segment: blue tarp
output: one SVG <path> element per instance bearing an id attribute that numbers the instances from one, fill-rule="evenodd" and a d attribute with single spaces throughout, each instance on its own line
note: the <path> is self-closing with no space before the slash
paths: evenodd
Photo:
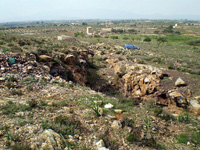
<path id="1" fill-rule="evenodd" d="M 124 48 L 131 49 L 138 49 L 139 50 L 141 48 L 134 46 L 136 45 L 130 44 L 125 44 Z"/>

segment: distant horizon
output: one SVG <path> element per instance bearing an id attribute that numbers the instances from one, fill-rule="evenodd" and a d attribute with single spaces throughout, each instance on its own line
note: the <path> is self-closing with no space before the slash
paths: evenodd
<path id="1" fill-rule="evenodd" d="M 0 22 L 0 24 L 11 23 L 23 23 L 38 22 L 48 22 L 59 21 L 57 22 L 61 21 L 59 22 L 66 21 L 79 21 L 77 22 L 86 21 L 114 21 L 127 20 L 146 21 L 144 20 L 154 21 L 185 21 L 183 20 L 191 21 L 195 21 L 200 22 L 200 18 L 199 20 L 195 19 L 197 20 L 193 19 L 166 19 L 168 18 L 164 19 L 155 19 L 151 18 L 153 19 L 146 18 L 130 19 L 116 19 L 104 18 L 106 19 L 92 18 L 84 19 L 78 18 L 74 19 L 76 18 L 72 19 L 72 18 L 70 19 L 63 19 L 55 20 L 57 19 L 42 20 L 44 19 L 38 20 L 30 20 L 14 21 Z"/>
<path id="2" fill-rule="evenodd" d="M 160 19 L 165 20 L 200 20 L 200 0 L 167 0 L 163 1 L 157 0 L 139 0 L 141 1 L 133 0 L 94 0 L 66 0 L 30 0 L 0 0 L 0 23 L 13 22 L 26 22 L 42 20 L 75 20 L 81 20 L 94 19 L 125 20 L 129 19 L 133 20 L 138 19 L 145 19 L 156 20 Z"/>

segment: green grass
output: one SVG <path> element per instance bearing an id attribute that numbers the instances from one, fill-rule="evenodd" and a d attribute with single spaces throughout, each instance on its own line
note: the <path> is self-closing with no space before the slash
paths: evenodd
<path id="1" fill-rule="evenodd" d="M 41 127 L 44 129 L 52 129 L 59 134 L 64 135 L 62 136 L 69 135 L 80 134 L 83 129 L 81 126 L 81 123 L 77 120 L 76 120 L 73 118 L 68 117 L 66 116 L 61 115 L 57 116 L 54 120 L 54 121 L 47 120 L 43 120 L 41 123 Z"/>
<path id="2" fill-rule="evenodd" d="M 28 105 L 20 104 L 16 104 L 10 101 L 10 102 L 4 105 L 0 106 L 0 110 L 2 111 L 2 114 L 8 115 L 9 114 L 13 114 L 17 112 L 26 111 L 30 111 L 32 108 Z"/>

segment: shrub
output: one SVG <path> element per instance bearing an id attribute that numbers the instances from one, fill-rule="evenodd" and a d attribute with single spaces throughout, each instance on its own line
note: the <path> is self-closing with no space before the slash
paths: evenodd
<path id="1" fill-rule="evenodd" d="M 47 106 L 48 104 L 43 100 L 41 100 L 39 104 L 41 106 Z"/>
<path id="2" fill-rule="evenodd" d="M 0 45 L 3 45 L 5 43 L 2 41 L 0 41 Z"/>
<path id="3" fill-rule="evenodd" d="M 11 76 L 7 78 L 7 80 L 13 82 L 17 82 L 17 78 L 15 76 Z"/>
<path id="4" fill-rule="evenodd" d="M 190 41 L 189 40 L 188 45 L 193 46 L 200 46 L 200 40 L 193 40 L 195 41 Z"/>
<path id="5" fill-rule="evenodd" d="M 170 65 L 169 64 L 168 69 L 174 69 L 176 68 L 172 65 Z"/>
<path id="6" fill-rule="evenodd" d="M 157 42 L 162 43 L 167 42 L 167 40 L 165 38 L 161 37 L 160 36 L 157 40 Z"/>
<path id="7" fill-rule="evenodd" d="M 80 37 L 78 36 L 84 37 L 85 35 L 85 33 L 81 32 L 75 32 L 74 35 L 76 37 Z"/>
<path id="8" fill-rule="evenodd" d="M 123 37 L 124 40 L 128 40 L 129 38 L 130 37 L 125 37 L 127 36 Z"/>
<path id="9" fill-rule="evenodd" d="M 157 106 L 155 106 L 154 110 L 154 114 L 155 116 L 159 116 L 163 111 L 163 109 L 161 107 Z"/>
<path id="10" fill-rule="evenodd" d="M 173 33 L 174 31 L 173 30 L 173 26 L 171 25 L 167 27 L 163 32 L 164 33 Z"/>
<path id="11" fill-rule="evenodd" d="M 120 37 L 116 36 L 110 36 L 111 39 L 118 39 Z"/>
<path id="12" fill-rule="evenodd" d="M 159 34 L 159 31 L 157 30 L 153 32 L 156 34 Z"/>
<path id="13" fill-rule="evenodd" d="M 116 50 L 115 52 L 116 54 L 120 54 L 121 52 L 121 50 Z"/>
<path id="14" fill-rule="evenodd" d="M 28 101 L 28 104 L 30 108 L 34 108 L 37 107 L 38 103 L 37 101 L 33 99 L 33 100 Z"/>
<path id="15" fill-rule="evenodd" d="M 143 41 L 146 42 L 151 42 L 151 38 L 149 37 L 145 37 Z"/>

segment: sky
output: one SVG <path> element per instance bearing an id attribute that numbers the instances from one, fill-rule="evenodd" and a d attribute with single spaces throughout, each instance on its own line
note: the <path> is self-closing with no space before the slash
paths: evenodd
<path id="1" fill-rule="evenodd" d="M 27 21 L 50 20 L 60 20 L 83 19 L 181 19 L 196 20 L 200 20 L 200 0 L 0 0 L 0 22 L 6 22 Z"/>

